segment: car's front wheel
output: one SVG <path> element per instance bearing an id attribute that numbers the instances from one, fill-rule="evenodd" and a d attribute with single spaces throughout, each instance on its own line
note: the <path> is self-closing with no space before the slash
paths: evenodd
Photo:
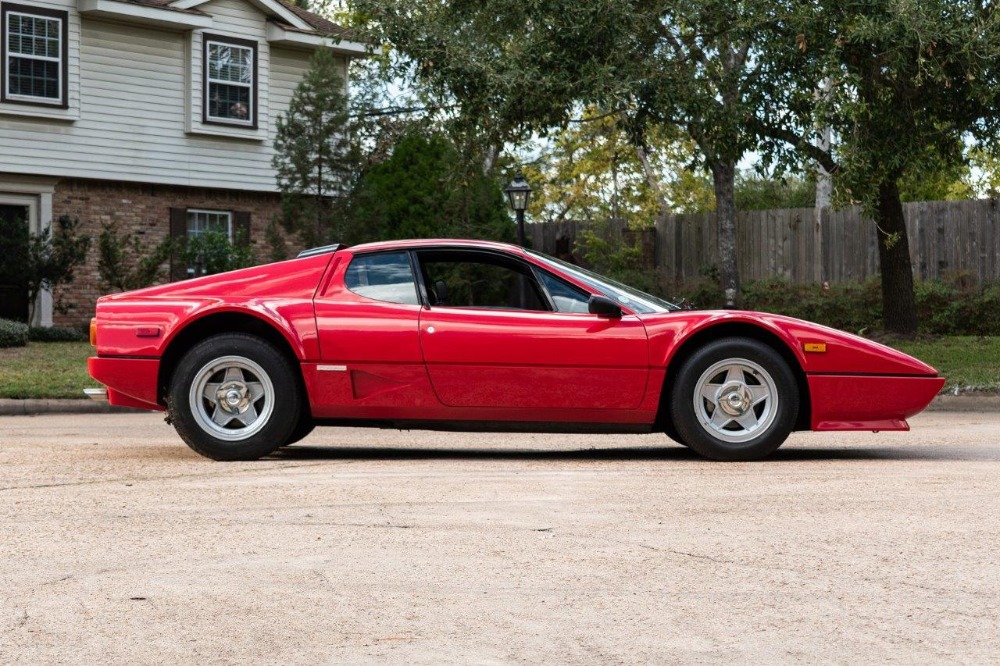
<path id="1" fill-rule="evenodd" d="M 694 353 L 682 366 L 671 394 L 670 410 L 673 424 L 681 438 L 691 449 L 708 458 L 725 461 L 746 461 L 764 458 L 780 447 L 794 427 L 799 407 L 798 390 L 794 375 L 785 360 L 772 348 L 756 340 L 741 338 L 726 338 L 709 343 Z"/>
<path id="2" fill-rule="evenodd" d="M 216 460 L 251 460 L 266 456 L 287 442 L 297 424 L 302 400 L 293 364 L 268 342 L 255 336 L 239 333 L 216 335 L 195 345 L 180 361 L 170 382 L 168 402 L 169 415 L 178 434 L 196 452 Z"/>

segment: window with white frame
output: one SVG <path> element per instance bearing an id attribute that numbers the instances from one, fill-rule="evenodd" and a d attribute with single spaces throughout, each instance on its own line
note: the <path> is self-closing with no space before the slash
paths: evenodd
<path id="1" fill-rule="evenodd" d="M 204 94 L 204 122 L 256 127 L 257 119 L 256 100 L 257 72 L 257 43 L 245 40 L 205 35 L 203 68 L 205 85 Z"/>
<path id="2" fill-rule="evenodd" d="M 195 209 L 187 209 L 187 237 L 192 238 L 203 235 L 208 232 L 217 232 L 223 234 L 232 242 L 232 213 L 228 211 L 219 211 Z"/>
<path id="3" fill-rule="evenodd" d="M 233 242 L 233 217 L 231 212 L 195 209 L 187 209 L 187 223 L 186 236 L 188 241 L 212 233 L 224 235 L 229 242 Z M 188 278 L 206 274 L 200 256 L 195 259 L 194 264 L 186 267 Z"/>
<path id="4" fill-rule="evenodd" d="M 9 3 L 4 3 L 0 8 L 0 32 L 2 63 L 2 85 L 0 89 L 0 99 L 4 102 L 15 102 L 63 107 L 67 107 L 67 26 L 68 14 L 64 12 Z"/>

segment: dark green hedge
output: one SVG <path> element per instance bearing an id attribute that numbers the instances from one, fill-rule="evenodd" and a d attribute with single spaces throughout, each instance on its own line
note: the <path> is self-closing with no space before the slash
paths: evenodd
<path id="1" fill-rule="evenodd" d="M 880 282 L 875 278 L 862 283 L 831 284 L 827 290 L 818 285 L 799 285 L 776 279 L 744 283 L 744 308 L 787 315 L 852 332 L 874 332 L 881 328 L 882 307 Z M 969 286 L 966 279 L 917 281 L 915 288 L 920 333 L 932 335 L 961 335 L 1000 336 L 1000 283 L 978 288 Z M 715 283 L 708 279 L 684 285 L 674 290 L 674 301 L 679 295 L 701 308 L 721 307 L 721 295 Z"/>
<path id="2" fill-rule="evenodd" d="M 0 319 L 0 348 L 19 347 L 27 345 L 29 327 L 24 323 L 4 319 Z"/>
<path id="3" fill-rule="evenodd" d="M 89 340 L 89 336 L 79 329 L 73 328 L 49 327 L 31 327 L 28 332 L 29 340 L 35 342 L 76 342 Z"/>

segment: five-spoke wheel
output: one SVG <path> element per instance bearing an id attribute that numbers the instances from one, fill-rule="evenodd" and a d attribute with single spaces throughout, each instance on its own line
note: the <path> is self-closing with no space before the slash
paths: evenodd
<path id="1" fill-rule="evenodd" d="M 794 426 L 798 408 L 798 391 L 794 376 L 788 365 L 774 349 L 755 340 L 739 338 L 727 338 L 712 342 L 698 350 L 684 363 L 671 390 L 670 412 L 673 424 L 685 444 L 702 455 L 717 460 L 756 460 L 764 457 L 780 447 Z"/>
<path id="2" fill-rule="evenodd" d="M 195 451 L 217 460 L 255 459 L 270 453 L 286 443 L 295 429 L 300 415 L 301 396 L 292 365 L 286 357 L 266 341 L 250 335 L 235 333 L 215 336 L 195 345 L 182 359 L 172 377 L 168 401 L 171 419 L 180 435 Z"/>

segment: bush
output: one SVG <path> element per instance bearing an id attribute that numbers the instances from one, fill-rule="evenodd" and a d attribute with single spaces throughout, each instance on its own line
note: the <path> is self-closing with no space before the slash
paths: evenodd
<path id="1" fill-rule="evenodd" d="M 72 328 L 52 327 L 31 327 L 28 332 L 28 339 L 33 342 L 79 342 L 88 340 L 90 336 L 79 329 Z"/>
<path id="2" fill-rule="evenodd" d="M 881 325 L 882 311 L 880 284 L 875 279 L 861 283 L 835 283 L 826 288 L 816 284 L 804 285 L 792 284 L 776 278 L 748 283 L 744 289 L 744 306 L 749 309 L 786 315 L 822 324 L 839 329 L 857 333 L 876 329 Z"/>
<path id="3" fill-rule="evenodd" d="M 786 315 L 857 333 L 867 333 L 879 330 L 882 323 L 881 288 L 877 277 L 862 283 L 835 283 L 826 288 L 816 284 L 801 285 L 773 278 L 743 284 L 744 307 L 748 309 Z M 1000 336 L 1000 283 L 977 288 L 961 276 L 946 280 L 930 280 L 915 283 L 915 296 L 917 301 L 919 334 L 948 335 Z M 678 285 L 674 289 L 662 288 L 658 290 L 669 300 L 677 301 L 683 297 L 700 309 L 721 307 L 722 298 L 717 284 L 705 278 Z"/>
<path id="4" fill-rule="evenodd" d="M 28 341 L 28 335 L 29 327 L 23 323 L 4 319 L 0 319 L 0 348 L 19 347 L 27 346 Z"/>

